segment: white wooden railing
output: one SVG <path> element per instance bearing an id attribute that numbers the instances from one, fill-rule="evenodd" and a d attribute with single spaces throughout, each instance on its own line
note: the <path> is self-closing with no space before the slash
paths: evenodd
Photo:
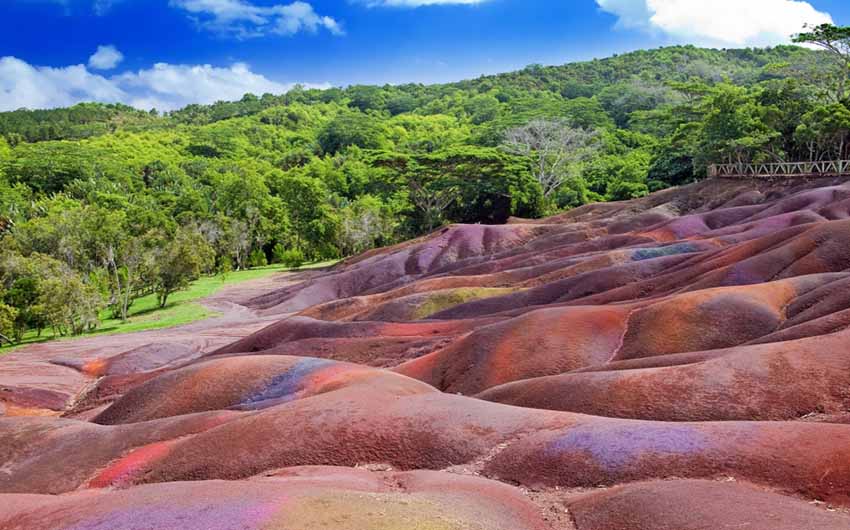
<path id="1" fill-rule="evenodd" d="M 838 176 L 850 175 L 850 160 L 839 160 L 835 161 L 799 162 L 744 164 L 711 164 L 708 169 L 710 177 L 723 178 L 760 178 L 793 177 Z"/>

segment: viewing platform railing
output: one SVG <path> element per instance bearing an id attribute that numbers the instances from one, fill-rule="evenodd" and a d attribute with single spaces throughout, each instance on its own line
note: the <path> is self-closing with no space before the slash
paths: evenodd
<path id="1" fill-rule="evenodd" d="M 709 177 L 724 178 L 767 178 L 800 177 L 835 176 L 850 176 L 850 160 L 838 160 L 836 161 L 797 162 L 750 164 L 715 164 L 708 166 Z"/>

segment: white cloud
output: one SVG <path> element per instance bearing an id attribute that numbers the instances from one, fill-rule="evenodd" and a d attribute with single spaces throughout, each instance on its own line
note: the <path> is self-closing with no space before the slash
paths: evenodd
<path id="1" fill-rule="evenodd" d="M 124 0 L 94 0 L 92 7 L 93 12 L 98 16 L 104 16 L 110 12 L 113 6 Z"/>
<path id="2" fill-rule="evenodd" d="M 175 109 L 190 103 L 210 103 L 220 100 L 237 100 L 247 93 L 261 94 L 286 92 L 292 86 L 274 82 L 259 74 L 253 73 L 246 64 L 237 63 L 228 68 L 221 68 L 208 65 L 173 65 L 159 62 L 149 69 L 126 73 L 113 78 L 114 82 L 131 95 L 126 103 L 141 108 Z"/>
<path id="3" fill-rule="evenodd" d="M 484 3 L 490 0 L 354 0 L 358 3 L 365 4 L 370 7 L 406 7 L 413 8 L 425 6 L 446 5 L 472 5 Z"/>
<path id="4" fill-rule="evenodd" d="M 343 35 L 344 31 L 340 23 L 331 17 L 318 15 L 311 4 L 299 0 L 288 4 L 277 4 L 270 6 L 256 6 L 244 0 L 170 0 L 170 6 L 186 10 L 199 27 L 221 34 L 241 39 L 265 36 L 270 34 L 289 36 L 304 31 L 314 33 L 320 29 L 324 29 L 335 35 Z"/>
<path id="5" fill-rule="evenodd" d="M 122 53 L 113 45 L 103 45 L 98 46 L 97 50 L 89 59 L 88 64 L 89 68 L 100 70 L 109 70 L 114 68 L 123 61 L 124 57 Z"/>
<path id="6" fill-rule="evenodd" d="M 661 32 L 678 41 L 713 46 L 764 46 L 790 42 L 791 35 L 801 32 L 804 24 L 832 23 L 832 17 L 827 13 L 817 11 L 808 1 L 790 0 L 596 0 L 601 9 L 619 17 L 618 26 Z"/>
<path id="7" fill-rule="evenodd" d="M 84 65 L 69 66 L 64 68 L 34 67 L 14 57 L 1 57 L 0 62 L 0 111 L 12 110 L 23 107 L 32 108 L 46 108 L 70 105 L 83 100 L 94 100 L 106 102 L 116 102 L 122 100 L 123 91 L 113 83 L 101 76 L 89 72 Z"/>
<path id="8" fill-rule="evenodd" d="M 619 16 L 618 17 L 617 27 L 649 29 L 650 24 L 650 19 L 653 14 L 647 5 L 647 0 L 597 0 L 597 3 L 603 11 Z"/>
<path id="9" fill-rule="evenodd" d="M 50 108 L 67 106 L 86 101 L 96 101 L 108 103 L 124 103 L 142 109 L 172 110 L 193 103 L 210 103 L 221 100 L 237 100 L 249 92 L 259 95 L 266 93 L 280 94 L 289 90 L 294 85 L 278 83 L 254 72 L 245 63 L 236 63 L 229 67 L 217 67 L 210 65 L 176 65 L 159 63 L 148 69 L 126 72 L 109 77 L 90 72 L 85 65 L 75 65 L 59 68 L 33 66 L 15 57 L 1 57 L 0 62 L 0 112 L 22 108 Z M 323 89 L 327 85 L 311 85 Z"/>
<path id="10" fill-rule="evenodd" d="M 75 0 L 18 0 L 19 2 L 30 3 L 40 3 L 53 4 L 62 8 L 65 15 L 70 16 L 80 9 L 84 10 L 83 6 L 78 4 Z M 109 13 L 113 6 L 126 0 L 91 0 L 91 11 L 98 16 L 103 16 Z M 5 0 L 8 1 L 15 1 L 13 0 Z"/>

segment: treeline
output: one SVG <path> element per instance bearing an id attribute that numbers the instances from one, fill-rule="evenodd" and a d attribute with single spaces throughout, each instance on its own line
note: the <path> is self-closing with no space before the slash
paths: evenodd
<path id="1" fill-rule="evenodd" d="M 447 85 L 358 86 L 320 90 L 295 89 L 283 95 L 247 95 L 239 101 L 194 106 L 161 115 L 114 105 L 85 104 L 66 109 L 0 113 L 0 332 L 14 341 L 29 330 L 54 329 L 58 333 L 78 333 L 97 325 L 97 312 L 105 306 L 122 318 L 137 297 L 156 292 L 164 306 L 169 294 L 201 274 L 275 263 L 297 265 L 305 261 L 341 257 L 423 234 L 449 222 L 502 223 L 512 216 L 534 218 L 593 201 L 635 198 L 665 187 L 686 183 L 705 174 L 712 162 L 845 156 L 849 112 L 842 92 L 847 72 L 833 54 L 784 45 L 770 49 L 717 51 L 686 47 L 665 48 L 558 67 L 532 66 L 518 72 Z M 59 293 L 56 278 L 69 287 L 74 293 Z"/>
<path id="2" fill-rule="evenodd" d="M 9 144 L 14 145 L 23 142 L 31 142 L 70 139 L 79 139 L 111 133 L 119 129 L 146 128 L 156 124 L 158 116 L 156 112 L 146 112 L 121 104 L 82 103 L 68 108 L 41 110 L 21 110 L 0 113 L 0 135 L 4 136 Z"/>

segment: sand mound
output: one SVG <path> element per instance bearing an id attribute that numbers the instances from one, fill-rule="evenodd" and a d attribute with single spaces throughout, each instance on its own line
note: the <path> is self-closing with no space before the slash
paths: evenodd
<path id="1" fill-rule="evenodd" d="M 9 364 L 10 385 L 0 388 L 5 415 L 65 412 L 67 416 L 0 419 L 0 528 L 353 528 L 654 530 L 850 528 L 850 216 L 850 185 L 826 179 L 791 182 L 708 181 L 621 203 L 590 205 L 539 221 L 513 219 L 506 226 L 454 226 L 394 247 L 376 250 L 251 299 L 246 310 L 269 325 L 239 333 L 223 324 L 219 331 L 233 340 L 214 340 L 216 329 L 203 329 L 208 347 L 151 340 L 101 356 L 77 354 L 67 345 L 33 369 L 45 382 L 26 376 L 26 359 Z M 81 379 L 91 383 L 81 395 L 68 395 Z"/>

